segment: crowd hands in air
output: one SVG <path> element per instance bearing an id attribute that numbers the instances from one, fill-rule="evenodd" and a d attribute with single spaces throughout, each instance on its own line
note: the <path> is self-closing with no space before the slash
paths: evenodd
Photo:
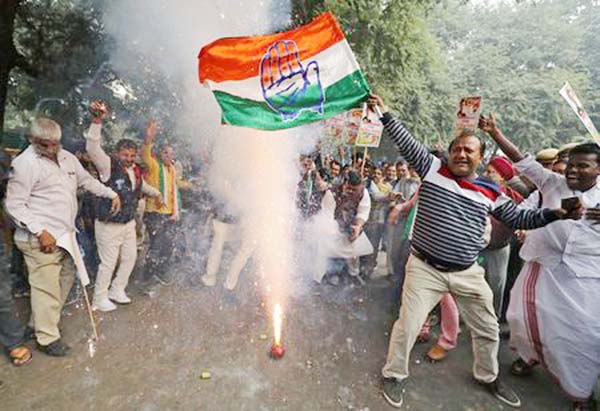
<path id="1" fill-rule="evenodd" d="M 498 351 L 502 335 L 509 334 L 518 355 L 510 369 L 513 374 L 526 377 L 538 363 L 558 379 L 578 411 L 596 409 L 592 394 L 600 369 L 600 333 L 579 332 L 581 327 L 600 328 L 595 315 L 580 323 L 567 317 L 600 311 L 593 293 L 600 290 L 600 261 L 593 249 L 600 244 L 600 193 L 596 183 L 600 174 L 600 147 L 595 143 L 569 144 L 559 149 L 543 148 L 534 156 L 524 154 L 504 135 L 492 114 L 479 118 L 479 134 L 492 138 L 504 155 L 495 155 L 485 163 L 485 140 L 473 131 L 462 133 L 444 147 L 426 148 L 390 113 L 380 97 L 370 96 L 368 108 L 382 115 L 385 133 L 397 147 L 400 155 L 395 162 L 375 161 L 361 153 L 347 156 L 343 147 L 334 154 L 322 154 L 319 149 L 300 157 L 296 204 L 300 218 L 323 232 L 313 249 L 327 264 L 316 264 L 313 280 L 320 284 L 363 284 L 385 275 L 398 287 L 399 316 L 392 329 L 388 353 L 383 370 L 383 396 L 394 408 L 402 406 L 409 372 L 409 355 L 415 343 L 429 341 L 431 329 L 439 317 L 440 333 L 427 355 L 432 361 L 442 361 L 457 344 L 460 313 L 473 338 L 475 380 L 499 400 L 516 408 L 522 404 L 517 394 L 499 378 Z M 11 269 L 0 272 L 0 340 L 13 366 L 29 363 L 33 354 L 25 343 L 33 338 L 38 350 L 56 357 L 70 353 L 58 327 L 64 304 L 73 297 L 74 268 L 93 279 L 93 309 L 107 313 L 132 302 L 126 291 L 134 267 L 148 296 L 174 282 L 171 266 L 183 228 L 180 219 L 194 196 L 207 190 L 188 181 L 172 144 L 155 145 L 159 124 L 150 120 L 142 144 L 122 137 L 109 156 L 102 138 L 102 126 L 108 115 L 108 107 L 98 100 L 90 105 L 92 120 L 79 158 L 61 147 L 61 127 L 54 121 L 42 118 L 34 120 L 29 131 L 30 146 L 12 160 L 5 191 L 5 249 L 12 257 Z M 208 194 L 208 217 L 200 222 L 210 228 L 211 244 L 199 284 L 215 287 L 223 248 L 234 232 L 239 219 Z M 240 274 L 253 251 L 252 242 L 241 242 L 226 274 L 225 289 L 234 291 Z M 26 327 L 17 320 L 13 297 L 30 296 L 32 317 Z M 63 245 L 76 232 L 85 256 Z M 499 321 L 509 323 L 510 332 L 500 332 Z M 145 243 L 143 258 L 138 258 L 139 245 Z M 568 340 L 556 343 L 556 332 Z M 322 228 L 329 221 L 333 230 Z"/>

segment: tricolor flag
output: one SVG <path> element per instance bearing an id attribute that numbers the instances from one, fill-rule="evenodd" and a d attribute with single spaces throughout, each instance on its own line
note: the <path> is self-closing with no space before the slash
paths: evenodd
<path id="1" fill-rule="evenodd" d="M 367 99 L 370 90 L 345 37 L 332 14 L 328 12 L 321 15 L 308 24 L 288 32 L 262 36 L 219 39 L 201 49 L 199 57 L 199 72 L 200 82 L 209 86 L 213 92 L 222 110 L 222 121 L 226 124 L 268 130 L 284 129 L 324 119 L 355 107 Z"/>

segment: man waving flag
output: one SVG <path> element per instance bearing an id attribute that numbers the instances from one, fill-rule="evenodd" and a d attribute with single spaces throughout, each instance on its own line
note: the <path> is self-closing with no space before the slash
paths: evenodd
<path id="1" fill-rule="evenodd" d="M 332 14 L 328 12 L 319 16 L 310 23 L 288 32 L 262 36 L 219 39 L 201 49 L 199 57 L 199 72 L 200 82 L 210 87 L 222 109 L 222 121 L 226 124 L 268 130 L 289 128 L 324 119 L 357 106 L 361 102 L 366 101 L 370 91 L 363 74 L 340 28 Z"/>

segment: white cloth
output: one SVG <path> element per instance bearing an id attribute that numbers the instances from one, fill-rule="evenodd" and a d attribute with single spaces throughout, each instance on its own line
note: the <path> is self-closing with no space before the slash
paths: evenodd
<path id="1" fill-rule="evenodd" d="M 27 242 L 29 233 L 39 235 L 43 230 L 47 230 L 56 240 L 66 233 L 76 231 L 75 222 L 78 209 L 77 192 L 78 188 L 88 191 L 98 196 L 112 199 L 118 196 L 115 192 L 92 177 L 82 166 L 77 158 L 73 154 L 61 149 L 57 156 L 58 163 L 37 154 L 32 145 L 12 161 L 5 203 L 7 211 L 18 227 L 15 235 L 15 239 Z"/>
<path id="2" fill-rule="evenodd" d="M 101 131 L 102 125 L 98 123 L 92 123 L 85 136 L 86 140 L 86 151 L 89 155 L 100 176 L 100 181 L 105 183 L 110 179 L 111 173 L 111 159 L 101 147 Z M 142 193 L 150 197 L 157 197 L 161 195 L 159 191 L 142 180 Z M 133 165 L 126 169 L 133 191 L 136 187 L 136 179 Z"/>
<path id="3" fill-rule="evenodd" d="M 76 273 L 80 280 L 82 286 L 87 286 L 90 282 L 88 273 L 76 237 L 75 231 L 69 231 L 62 234 L 57 240 L 57 246 L 63 249 L 71 256 L 74 265 L 76 269 Z"/>
<path id="4" fill-rule="evenodd" d="M 558 380 L 565 391 L 572 397 L 583 400 L 590 396 L 600 372 L 600 296 L 600 227 L 584 219 L 577 221 L 557 221 L 545 227 L 529 232 L 520 255 L 526 262 L 512 290 L 507 316 L 511 330 L 511 344 L 525 361 L 542 363 Z M 600 201 L 600 188 L 596 186 L 583 193 L 570 190 L 564 177 L 544 169 L 529 157 L 515 165 L 540 188 L 544 207 L 558 208 L 562 199 L 578 195 L 585 207 L 595 207 Z"/>
<path id="5" fill-rule="evenodd" d="M 315 238 L 317 243 L 317 255 L 315 261 L 315 267 L 313 279 L 320 283 L 326 273 L 328 259 L 333 258 L 340 258 L 349 259 L 371 254 L 373 251 L 373 246 L 363 231 L 356 240 L 352 242 L 348 240 L 347 236 L 340 232 L 338 224 L 334 218 L 334 214 L 336 205 L 335 200 L 331 191 L 327 190 L 324 195 L 322 201 L 322 208 L 313 218 L 310 229 L 310 233 L 311 238 Z M 356 218 L 364 221 L 368 220 L 370 209 L 370 198 L 366 188 L 363 197 L 359 203 Z"/>

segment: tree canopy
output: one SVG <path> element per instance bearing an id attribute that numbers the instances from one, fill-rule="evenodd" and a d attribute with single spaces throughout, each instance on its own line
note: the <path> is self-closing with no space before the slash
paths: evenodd
<path id="1" fill-rule="evenodd" d="M 589 138 L 583 126 L 557 92 L 565 81 L 569 81 L 576 89 L 593 121 L 600 127 L 600 39 L 596 31 L 600 24 L 600 0 L 561 0 L 471 2 L 460 0 L 292 0 L 292 26 L 306 22 L 322 11 L 331 10 L 338 19 L 374 92 L 381 94 L 397 114 L 420 139 L 428 144 L 447 141 L 451 138 L 456 105 L 461 96 L 482 95 L 484 112 L 493 111 L 504 130 L 525 149 L 556 146 L 571 140 Z M 106 97 L 112 93 L 104 87 L 94 89 L 94 83 L 100 76 L 104 85 L 118 79 L 107 65 L 112 43 L 105 30 L 99 0 L 0 0 L 0 91 L 7 90 L 7 99 L 0 98 L 0 133 L 3 127 L 4 107 L 6 128 L 11 129 L 24 125 L 35 111 L 51 110 L 66 126 L 78 131 L 88 96 Z M 384 145 L 379 152 L 394 155 L 391 147 Z M 160 82 L 161 89 L 165 83 L 162 79 L 151 78 L 148 83 Z M 129 102 L 127 109 L 145 102 Z"/>

